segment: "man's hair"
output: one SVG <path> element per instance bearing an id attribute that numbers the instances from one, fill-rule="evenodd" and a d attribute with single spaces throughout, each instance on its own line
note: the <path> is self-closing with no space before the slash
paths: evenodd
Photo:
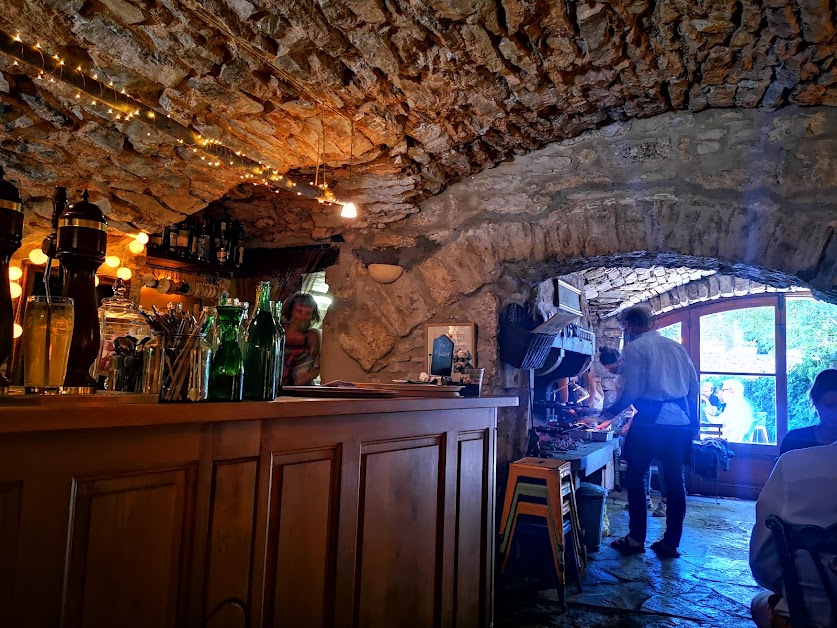
<path id="1" fill-rule="evenodd" d="M 621 356 L 621 352 L 617 349 L 609 347 L 599 347 L 599 360 L 602 365 L 606 366 L 610 364 L 615 364 L 619 360 Z"/>
<path id="2" fill-rule="evenodd" d="M 811 403 L 817 403 L 824 394 L 831 391 L 837 391 L 837 369 L 826 369 L 817 375 L 809 394 Z"/>
<path id="3" fill-rule="evenodd" d="M 638 329 L 647 330 L 653 329 L 653 315 L 650 309 L 644 306 L 637 305 L 626 309 L 617 316 L 617 320 L 621 323 L 626 324 Z"/>

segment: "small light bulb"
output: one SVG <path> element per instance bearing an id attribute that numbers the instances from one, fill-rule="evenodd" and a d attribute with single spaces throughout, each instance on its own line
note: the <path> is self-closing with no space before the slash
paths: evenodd
<path id="1" fill-rule="evenodd" d="M 13 323 L 13 335 L 14 339 L 22 337 L 23 329 L 21 325 L 17 323 Z"/>
<path id="2" fill-rule="evenodd" d="M 120 257 L 115 256 L 107 256 L 105 259 L 105 265 L 111 268 L 116 268 L 120 267 L 121 263 Z"/>
<path id="3" fill-rule="evenodd" d="M 13 300 L 20 297 L 22 293 L 22 287 L 18 283 L 14 282 L 10 282 L 10 293 Z"/>
<path id="4" fill-rule="evenodd" d="M 32 263 L 36 265 L 43 265 L 47 263 L 48 258 L 39 247 L 31 250 L 29 254 L 29 258 Z"/>
<path id="5" fill-rule="evenodd" d="M 134 240 L 130 242 L 128 247 L 131 252 L 138 255 L 142 253 L 145 247 L 143 243 L 137 240 Z"/>
<path id="6" fill-rule="evenodd" d="M 22 278 L 23 273 L 22 269 L 18 266 L 9 266 L 9 281 L 16 281 Z"/>
<path id="7" fill-rule="evenodd" d="M 100 282 L 99 276 L 95 274 L 94 279 L 94 286 L 97 287 L 99 286 Z"/>
<path id="8" fill-rule="evenodd" d="M 126 281 L 131 279 L 132 275 L 132 271 L 126 267 L 121 267 L 117 269 L 116 274 L 118 278 Z"/>
<path id="9" fill-rule="evenodd" d="M 357 218 L 357 210 L 356 205 L 352 202 L 343 204 L 341 212 L 341 217 L 346 218 Z"/>
<path id="10" fill-rule="evenodd" d="M 141 232 L 137 234 L 136 239 L 138 241 L 144 245 L 148 243 L 149 242 L 149 238 L 148 234 L 144 232 Z"/>

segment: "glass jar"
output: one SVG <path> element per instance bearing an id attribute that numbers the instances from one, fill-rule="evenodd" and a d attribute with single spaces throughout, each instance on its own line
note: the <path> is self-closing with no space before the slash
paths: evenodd
<path id="1" fill-rule="evenodd" d="M 219 316 L 216 307 L 210 306 L 205 306 L 201 309 L 206 321 L 205 326 L 206 339 L 209 344 L 214 356 L 216 353 L 220 339 L 219 334 L 218 318 Z"/>
<path id="2" fill-rule="evenodd" d="M 243 357 L 238 339 L 239 329 L 244 312 L 244 308 L 238 305 L 219 305 L 217 309 L 220 341 L 217 351 L 213 353 L 209 377 L 209 399 L 215 401 L 241 401 L 244 370 Z"/>
<path id="3" fill-rule="evenodd" d="M 143 388 L 145 393 L 159 395 L 159 402 L 194 402 L 207 400 L 208 394 L 209 371 L 211 358 L 211 349 L 204 335 L 168 335 L 155 332 L 151 340 L 145 344 L 143 359 Z"/>
<path id="4" fill-rule="evenodd" d="M 135 303 L 126 297 L 127 289 L 122 279 L 117 279 L 113 285 L 114 296 L 103 299 L 99 310 L 100 334 L 101 338 L 99 356 L 94 365 L 94 376 L 105 389 L 126 392 L 140 392 L 142 360 L 142 342 L 151 335 L 150 325 L 137 307 Z"/>

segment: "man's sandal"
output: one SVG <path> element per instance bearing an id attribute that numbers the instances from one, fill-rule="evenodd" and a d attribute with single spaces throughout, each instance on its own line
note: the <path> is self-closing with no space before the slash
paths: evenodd
<path id="1" fill-rule="evenodd" d="M 665 542 L 661 540 L 651 544 L 651 548 L 658 557 L 666 559 L 680 557 L 681 555 L 676 548 L 673 548 L 665 543 Z"/>
<path id="2" fill-rule="evenodd" d="M 616 539 L 611 543 L 611 547 L 624 556 L 627 556 L 644 553 L 646 552 L 644 545 L 638 546 L 630 543 L 627 536 L 625 537 Z"/>

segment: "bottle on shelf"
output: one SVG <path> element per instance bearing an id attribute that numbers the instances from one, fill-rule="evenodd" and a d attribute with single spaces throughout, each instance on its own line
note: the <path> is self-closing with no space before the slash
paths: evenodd
<path id="1" fill-rule="evenodd" d="M 228 230 L 229 221 L 223 218 L 218 224 L 216 234 L 214 239 L 215 243 L 214 250 L 215 248 L 216 261 L 221 264 L 227 263 L 229 255 L 229 242 L 228 238 L 229 234 Z"/>
<path id="2" fill-rule="evenodd" d="M 207 257 L 206 245 L 207 237 L 206 238 L 205 224 L 199 221 L 195 226 L 192 244 L 192 258 L 199 261 L 206 261 Z"/>
<path id="3" fill-rule="evenodd" d="M 188 259 L 190 252 L 190 242 L 191 236 L 188 223 L 182 222 L 178 230 L 177 241 L 177 256 L 184 259 Z"/>
<path id="4" fill-rule="evenodd" d="M 242 223 L 238 221 L 238 236 L 236 256 L 236 266 L 239 267 L 243 266 L 245 249 L 244 244 L 246 240 L 246 237 Z"/>
<path id="5" fill-rule="evenodd" d="M 244 400 L 270 401 L 276 397 L 276 368 L 278 333 L 271 308 L 270 297 L 270 282 L 260 282 L 257 294 L 257 300 L 256 311 L 248 330 L 248 336 L 244 359 L 244 373 L 243 396 Z"/>

